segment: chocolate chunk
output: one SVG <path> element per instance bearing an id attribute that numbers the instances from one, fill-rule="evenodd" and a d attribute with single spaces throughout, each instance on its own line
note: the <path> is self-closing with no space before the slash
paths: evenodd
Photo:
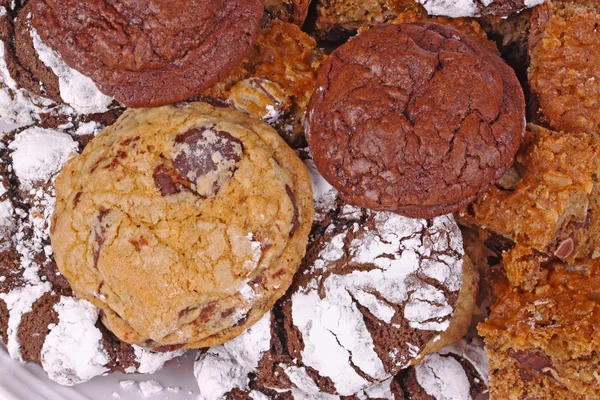
<path id="1" fill-rule="evenodd" d="M 212 128 L 196 128 L 176 137 L 176 149 L 178 153 L 173 160 L 173 165 L 176 171 L 185 179 L 191 182 L 194 190 L 202 196 L 214 196 L 233 175 L 242 156 L 243 147 L 241 142 L 230 134 L 223 131 L 218 131 Z"/>
<path id="2" fill-rule="evenodd" d="M 170 176 L 167 172 L 164 165 L 159 165 L 161 166 L 156 167 L 153 173 L 153 177 L 155 185 L 163 196 L 166 196 L 178 193 L 181 191 L 178 185 Z"/>
<path id="3" fill-rule="evenodd" d="M 528 350 L 515 350 L 511 348 L 508 351 L 508 355 L 524 366 L 531 369 L 544 374 L 548 376 L 552 377 L 552 374 L 546 369 L 553 368 L 553 364 L 548 356 L 543 354 Z"/>
<path id="4" fill-rule="evenodd" d="M 334 51 L 324 64 L 317 79 L 317 89 L 311 98 L 307 112 L 306 135 L 317 168 L 327 181 L 339 191 L 340 198 L 349 204 L 381 211 L 390 211 L 414 218 L 429 218 L 457 211 L 467 205 L 497 181 L 512 164 L 525 129 L 525 102 L 522 88 L 514 72 L 501 58 L 482 43 L 451 27 L 429 22 L 406 24 L 381 24 L 357 36 Z"/>
<path id="5" fill-rule="evenodd" d="M 292 203 L 294 211 L 294 214 L 292 218 L 292 228 L 290 232 L 290 236 L 293 236 L 300 226 L 299 215 L 299 211 L 295 195 L 289 185 L 286 185 L 286 192 L 288 195 Z"/>
<path id="6" fill-rule="evenodd" d="M 94 249 L 94 265 L 97 269 L 100 253 L 103 245 L 106 239 L 105 234 L 106 234 L 107 226 L 103 222 L 106 217 L 109 213 L 109 210 L 104 209 L 97 215 L 97 226 L 95 230 L 95 237 L 96 245 Z"/>

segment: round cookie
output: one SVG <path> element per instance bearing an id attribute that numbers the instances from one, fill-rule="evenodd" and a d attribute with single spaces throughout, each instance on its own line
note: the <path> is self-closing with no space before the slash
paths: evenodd
<path id="1" fill-rule="evenodd" d="M 16 360 L 34 362 L 42 366 L 52 380 L 65 385 L 72 385 L 84 382 L 94 377 L 117 371 L 128 373 L 153 373 L 165 363 L 183 352 L 154 353 L 140 347 L 126 344 L 116 339 L 100 322 L 98 309 L 88 302 L 75 297 L 64 276 L 60 274 L 54 261 L 49 233 L 50 219 L 54 205 L 54 180 L 71 153 L 79 152 L 93 136 L 31 126 L 3 135 L 0 145 L 0 339 L 6 344 L 10 356 Z"/>
<path id="2" fill-rule="evenodd" d="M 236 390 L 287 393 L 298 399 L 302 392 L 310 398 L 317 395 L 348 396 L 364 391 L 373 385 L 390 380 L 402 369 L 409 367 L 423 356 L 459 339 L 468 330 L 477 290 L 477 276 L 468 258 L 463 258 L 461 233 L 450 215 L 430 220 L 411 219 L 387 212 L 375 212 L 346 205 L 339 200 L 336 192 L 318 173 L 312 161 L 308 159 L 307 165 L 313 184 L 316 214 L 306 256 L 286 296 L 277 302 L 270 315 L 234 340 L 212 348 L 199 356 L 195 369 L 203 399 L 217 399 Z M 221 371 L 234 371 L 228 375 Z"/>
<path id="3" fill-rule="evenodd" d="M 326 179 L 340 191 L 340 197 L 349 204 L 379 210 L 396 212 L 406 216 L 428 218 L 453 212 L 470 202 L 500 178 L 513 161 L 525 128 L 525 108 L 523 92 L 513 70 L 497 55 L 480 42 L 453 28 L 433 23 L 421 23 L 377 26 L 356 37 L 333 52 L 324 65 L 317 79 L 317 88 L 309 104 L 306 126 L 306 136 L 317 166 Z"/>
<path id="4" fill-rule="evenodd" d="M 204 91 L 222 78 L 240 63 L 256 39 L 264 11 L 264 3 L 260 1 L 244 0 L 230 0 L 218 2 L 204 0 L 182 1 L 138 1 L 88 2 L 76 0 L 32 0 L 33 22 L 41 38 L 60 54 L 66 63 L 90 78 L 98 85 L 101 91 L 130 107 L 145 107 L 163 105 L 187 99 Z"/>
<path id="5" fill-rule="evenodd" d="M 313 217 L 311 185 L 304 165 L 272 128 L 235 110 L 214 108 L 206 103 L 187 103 L 147 110 L 129 110 L 112 126 L 98 135 L 79 157 L 69 162 L 56 181 L 57 203 L 53 219 L 52 244 L 59 269 L 66 277 L 77 295 L 101 308 L 105 325 L 122 340 L 151 348 L 174 347 L 203 347 L 221 343 L 236 336 L 259 319 L 285 292 L 303 257 Z"/>
<path id="6" fill-rule="evenodd" d="M 67 66 L 54 51 L 45 44 L 31 25 L 31 5 L 22 1 L 19 8 L 11 9 L 0 5 L 0 121 L 21 126 L 31 125 L 51 127 L 69 123 L 73 126 L 82 121 L 93 121 L 106 125 L 113 123 L 123 110 L 120 105 L 101 93 L 92 80 Z"/>

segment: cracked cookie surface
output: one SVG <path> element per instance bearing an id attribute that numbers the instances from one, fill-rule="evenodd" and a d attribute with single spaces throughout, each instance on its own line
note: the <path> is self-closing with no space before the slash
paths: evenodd
<path id="1" fill-rule="evenodd" d="M 397 25 L 381 25 L 365 32 L 333 52 L 321 70 L 317 82 L 317 89 L 309 104 L 306 135 L 317 166 L 326 179 L 340 191 L 340 197 L 349 204 L 385 211 L 393 211 L 407 216 L 427 218 L 452 212 L 467 204 L 502 176 L 512 162 L 525 128 L 525 106 L 523 92 L 514 73 L 499 56 L 479 42 L 452 28 L 433 23 L 417 23 Z"/>
<path id="2" fill-rule="evenodd" d="M 406 218 L 389 212 L 376 212 L 347 205 L 340 201 L 335 190 L 320 176 L 311 160 L 306 160 L 313 185 L 316 214 L 306 256 L 288 292 L 262 320 L 238 338 L 221 346 L 213 347 L 199 357 L 194 371 L 201 387 L 201 399 L 239 398 L 224 396 L 229 392 L 255 390 L 269 395 L 277 393 L 295 398 L 330 398 L 325 394 L 350 396 L 365 390 L 375 384 L 389 380 L 401 370 L 407 368 L 424 354 L 436 351 L 448 343 L 447 338 L 464 329 L 454 340 L 463 336 L 469 324 L 476 288 L 472 282 L 475 274 L 469 260 L 464 257 L 460 232 L 451 215 L 430 220 Z"/>
<path id="3" fill-rule="evenodd" d="M 156 349 L 206 346 L 221 343 L 236 336 L 259 319 L 287 289 L 304 253 L 313 215 L 311 187 L 304 165 L 273 129 L 234 110 L 214 108 L 204 103 L 190 103 L 153 109 L 128 111 L 111 127 L 97 136 L 79 157 L 69 162 L 56 181 L 57 204 L 53 219 L 52 242 L 57 263 L 77 295 L 101 308 L 105 325 L 124 341 Z"/>
<path id="4" fill-rule="evenodd" d="M 33 23 L 42 39 L 60 54 L 66 63 L 92 79 L 104 93 L 131 107 L 157 106 L 187 99 L 205 90 L 221 79 L 243 59 L 256 39 L 264 9 L 264 2 L 247 0 L 230 0 L 218 2 L 202 0 L 187 1 L 179 0 L 175 1 L 155 0 L 133 1 L 127 0 L 90 2 L 73 0 L 34 0 L 32 4 L 34 16 Z"/>

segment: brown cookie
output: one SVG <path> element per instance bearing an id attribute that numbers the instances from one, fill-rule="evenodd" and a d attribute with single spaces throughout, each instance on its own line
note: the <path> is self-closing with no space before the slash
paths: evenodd
<path id="1" fill-rule="evenodd" d="M 189 98 L 200 93 L 221 79 L 242 60 L 256 39 L 264 10 L 263 2 L 247 0 L 231 0 L 220 2 L 202 0 L 184 1 L 139 1 L 87 2 L 72 0 L 36 0 L 31 2 L 34 15 L 34 25 L 42 39 L 60 54 L 66 63 L 92 79 L 104 93 L 131 107 L 154 106 L 172 103 Z"/>
<path id="2" fill-rule="evenodd" d="M 523 92 L 513 71 L 501 58 L 480 42 L 453 28 L 433 23 L 423 23 L 396 25 L 380 25 L 358 36 L 332 53 L 319 74 L 316 91 L 309 104 L 306 128 L 306 135 L 317 166 L 326 179 L 340 191 L 340 197 L 347 203 L 377 210 L 392 211 L 408 216 L 427 218 L 452 212 L 467 204 L 500 178 L 512 162 L 525 128 L 525 108 Z"/>

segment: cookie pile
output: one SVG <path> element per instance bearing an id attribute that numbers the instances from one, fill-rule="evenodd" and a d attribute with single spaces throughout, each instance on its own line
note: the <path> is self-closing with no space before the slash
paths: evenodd
<path id="1" fill-rule="evenodd" d="M 594 1 L 424 1 L 270 0 L 98 2 L 42 0 L 0 2 L 0 120 L 18 127 L 2 136 L 0 148 L 0 336 L 13 359 L 41 364 L 52 380 L 71 386 L 111 372 L 151 374 L 189 348 L 199 349 L 193 372 L 203 400 L 322 399 L 591 399 L 600 397 L 598 284 L 599 190 L 598 93 L 600 4 Z"/>

